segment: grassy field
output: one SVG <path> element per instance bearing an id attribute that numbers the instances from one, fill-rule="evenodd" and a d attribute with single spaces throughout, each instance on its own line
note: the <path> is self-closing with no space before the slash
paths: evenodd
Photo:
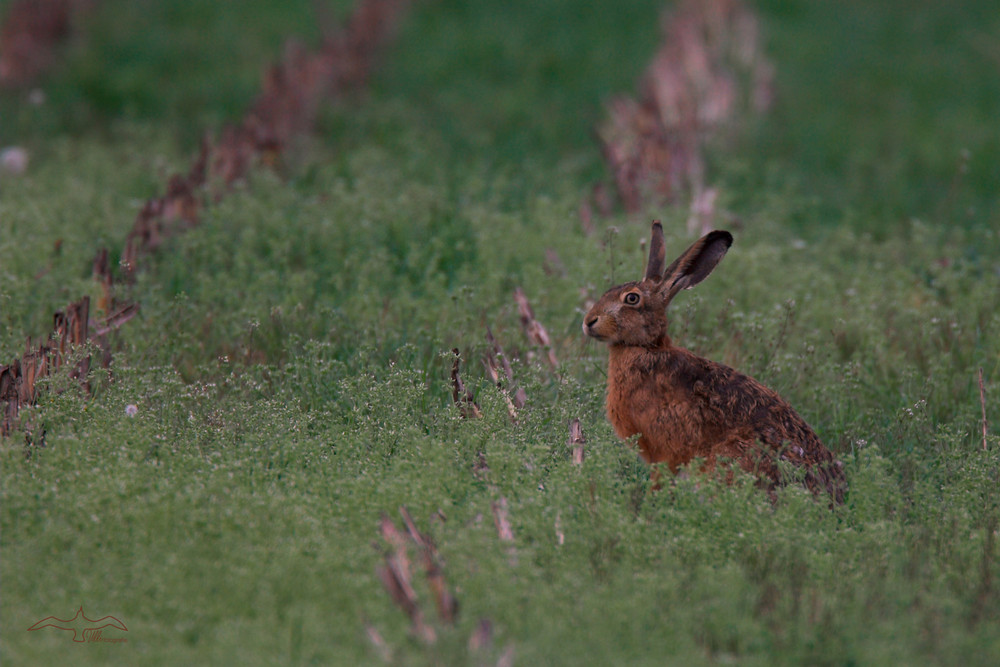
<path id="1" fill-rule="evenodd" d="M 365 627 L 377 628 L 397 664 L 492 664 L 512 654 L 515 664 L 760 665 L 997 664 L 1000 660 L 1000 382 L 1000 50 L 1000 18 L 989 0 L 940 3 L 763 1 L 756 4 L 777 74 L 777 105 L 712 154 L 709 174 L 736 226 L 734 248 L 709 280 L 673 304 L 672 331 L 679 344 L 750 373 L 784 394 L 845 463 L 850 487 L 846 504 L 831 511 L 798 488 L 785 488 L 774 505 L 746 479 L 729 488 L 693 475 L 652 493 L 649 470 L 614 434 L 603 413 L 605 349 L 579 334 L 584 304 L 615 282 L 640 276 L 650 217 L 663 218 L 670 254 L 687 246 L 686 210 L 665 208 L 599 219 L 591 236 L 580 225 L 578 206 L 604 172 L 592 130 L 611 94 L 631 91 L 657 44 L 658 2 L 440 0 L 416 5 L 368 91 L 325 109 L 316 132 L 293 149 L 281 174 L 261 170 L 151 259 L 132 291 L 142 310 L 115 335 L 112 374 L 94 370 L 90 396 L 59 373 L 26 416 L 46 428 L 46 446 L 27 452 L 19 435 L 0 442 L 0 656 L 5 664 L 381 664 Z M 0 179 L 0 363 L 8 363 L 51 325 L 51 313 L 83 294 L 98 295 L 89 262 L 103 244 L 117 257 L 139 206 L 189 163 L 202 130 L 239 118 L 288 34 L 316 42 L 310 2 L 104 1 L 66 46 L 39 108 L 12 91 L 0 94 L 0 146 L 24 145 L 32 155 L 27 174 Z M 439 638 L 431 645 L 417 639 L 376 575 L 387 548 L 378 521 L 404 504 L 437 547 L 445 580 L 461 606 L 454 626 L 436 620 L 430 588 L 413 550 L 416 593 Z M 123 644 L 73 643 L 63 631 L 26 629 L 44 616 L 70 617 L 81 604 L 89 616 L 115 615 L 129 626 Z M 506 350 L 528 399 L 516 422 L 483 368 L 488 325 Z M 523 333 L 512 292 L 520 285 L 554 341 L 556 372 Z M 452 347 L 461 350 L 463 378 L 481 407 L 482 419 L 463 419 L 451 399 Z M 573 465 L 567 439 L 571 419 L 580 419 L 587 441 L 584 465 Z M 514 541 L 501 541 L 491 508 L 505 499 Z M 475 648 L 468 640 L 483 618 L 492 622 L 493 640 Z M 982 368 L 990 432 L 984 452 L 978 369 Z"/>

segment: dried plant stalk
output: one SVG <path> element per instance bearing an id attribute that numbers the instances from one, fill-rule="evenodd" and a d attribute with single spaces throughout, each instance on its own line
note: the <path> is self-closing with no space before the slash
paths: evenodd
<path id="1" fill-rule="evenodd" d="M 988 432 L 988 426 L 986 408 L 985 393 L 982 368 L 979 368 L 978 375 L 978 380 L 980 397 L 982 414 L 981 431 L 982 429 L 982 447 L 985 452 L 988 448 L 987 436 Z"/>
<path id="2" fill-rule="evenodd" d="M 7 437 L 18 424 L 18 416 L 22 408 L 34 404 L 37 399 L 37 381 L 59 368 L 66 362 L 70 348 L 85 344 L 89 338 L 89 315 L 90 297 L 84 297 L 78 301 L 70 304 L 64 309 L 55 313 L 53 319 L 53 332 L 47 341 L 35 347 L 29 342 L 24 355 L 9 365 L 0 366 L 0 402 L 3 406 L 3 414 L 0 423 L 0 435 Z M 77 363 L 69 376 L 81 381 L 84 389 L 88 391 L 87 378 L 90 367 L 90 359 L 88 355 Z"/>
<path id="3" fill-rule="evenodd" d="M 469 638 L 468 644 L 468 648 L 471 653 L 478 653 L 490 649 L 493 643 L 493 629 L 492 622 L 488 619 L 484 618 L 479 622 Z"/>
<path id="4" fill-rule="evenodd" d="M 508 501 L 502 496 L 499 501 L 492 502 L 491 506 L 498 535 L 501 541 L 508 542 L 513 542 L 514 538 L 508 516 Z"/>
<path id="5" fill-rule="evenodd" d="M 514 667 L 515 647 L 513 643 L 509 643 L 505 648 L 497 662 L 497 667 Z"/>
<path id="6" fill-rule="evenodd" d="M 548 362 L 554 369 L 558 368 L 558 362 L 554 352 L 548 332 L 542 324 L 536 319 L 532 308 L 522 288 L 518 286 L 514 292 L 515 301 L 517 302 L 521 323 L 525 333 L 532 342 L 546 350 Z"/>
<path id="7" fill-rule="evenodd" d="M 379 632 L 376 627 L 366 622 L 365 627 L 366 635 L 373 646 L 378 653 L 380 658 L 387 663 L 393 662 L 393 651 L 389 645 Z"/>
<path id="8" fill-rule="evenodd" d="M 438 615 L 442 622 L 450 625 L 454 624 L 458 608 L 457 600 L 449 591 L 445 582 L 442 569 L 437 557 L 436 551 L 425 550 L 424 557 L 424 564 L 429 587 L 433 598 Z"/>
<path id="9" fill-rule="evenodd" d="M 52 66 L 56 59 L 56 49 L 71 33 L 74 15 L 89 9 L 97 0 L 20 0 L 11 4 L 5 13 L 3 26 L 0 30 L 0 87 L 27 86 Z"/>
<path id="10" fill-rule="evenodd" d="M 410 618 L 414 635 L 429 644 L 436 642 L 437 634 L 434 628 L 426 621 L 412 582 L 412 576 L 407 546 L 412 543 L 420 550 L 422 563 L 439 619 L 449 625 L 454 624 L 458 608 L 457 600 L 449 591 L 443 575 L 440 556 L 431 538 L 420 532 L 407 508 L 403 505 L 400 510 L 406 533 L 401 532 L 384 513 L 379 524 L 380 533 L 390 548 L 384 555 L 384 564 L 378 568 L 377 573 L 384 587 L 394 601 Z"/>
<path id="11" fill-rule="evenodd" d="M 582 465 L 585 457 L 584 446 L 586 442 L 582 432 L 582 428 L 579 419 L 574 419 L 570 422 L 569 429 L 569 436 L 568 443 L 571 447 L 573 464 Z"/>
<path id="12" fill-rule="evenodd" d="M 401 506 L 399 510 L 410 539 L 421 549 L 424 566 L 430 590 L 440 619 L 447 624 L 454 624 L 458 606 L 457 601 L 447 588 L 440 563 L 440 556 L 433 542 L 429 537 L 418 530 L 411 514 L 405 506 Z"/>
<path id="13" fill-rule="evenodd" d="M 377 571 L 383 586 L 397 604 L 410 618 L 414 635 L 429 644 L 436 642 L 436 632 L 424 619 L 412 582 L 409 559 L 407 553 L 405 538 L 387 516 L 383 515 L 380 524 L 380 532 L 391 548 L 384 556 L 385 563 Z"/>
<path id="14" fill-rule="evenodd" d="M 452 349 L 454 357 L 451 372 L 453 402 L 459 407 L 459 411 L 463 418 L 478 418 L 482 416 L 481 409 L 475 401 L 471 390 L 467 389 L 459 374 L 460 368 L 460 352 L 457 347 Z"/>
<path id="15" fill-rule="evenodd" d="M 488 358 L 488 369 L 491 375 L 491 379 L 496 383 L 500 383 L 499 370 L 501 367 L 508 382 L 513 383 L 514 378 L 512 368 L 509 359 L 504 353 L 502 348 L 487 324 L 486 340 L 491 344 L 491 354 Z"/>
<path id="16" fill-rule="evenodd" d="M 512 421 L 517 422 L 517 410 L 523 407 L 526 402 L 526 393 L 523 388 L 517 387 L 514 391 L 513 398 L 505 387 L 503 378 L 506 378 L 508 385 L 513 385 L 514 375 L 509 359 L 488 325 L 487 328 L 486 339 L 490 344 L 490 348 L 484 361 L 488 374 L 501 393 L 507 405 L 508 413 Z M 504 376 L 499 375 L 502 369 Z"/>
<path id="17" fill-rule="evenodd" d="M 703 140 L 746 112 L 761 112 L 770 107 L 773 96 L 773 67 L 762 54 L 757 18 L 741 0 L 684 0 L 663 19 L 663 42 L 643 76 L 638 99 L 619 97 L 608 104 L 608 118 L 598 129 L 602 150 L 624 208 L 631 213 L 648 206 L 677 201 L 682 195 L 700 196 L 705 186 Z M 692 222 L 705 225 L 696 213 Z"/>

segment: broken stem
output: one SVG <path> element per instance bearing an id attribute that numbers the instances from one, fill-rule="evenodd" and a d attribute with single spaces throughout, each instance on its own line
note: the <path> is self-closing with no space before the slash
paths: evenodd
<path id="1" fill-rule="evenodd" d="M 982 447 L 985 452 L 988 448 L 987 440 L 988 426 L 986 411 L 985 393 L 982 368 L 980 366 L 978 373 L 978 377 L 982 416 L 982 420 L 981 424 L 982 428 Z"/>

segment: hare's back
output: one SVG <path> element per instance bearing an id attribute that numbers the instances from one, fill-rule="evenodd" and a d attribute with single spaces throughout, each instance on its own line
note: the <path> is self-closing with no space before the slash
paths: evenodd
<path id="1" fill-rule="evenodd" d="M 699 357 L 681 348 L 674 348 L 671 355 L 673 359 L 668 363 L 675 386 L 689 392 L 694 402 L 702 406 L 705 413 L 729 429 L 742 431 L 761 443 L 774 447 L 787 446 L 793 448 L 794 456 L 805 458 L 814 450 L 826 451 L 813 430 L 797 412 L 778 393 L 751 377 L 723 364 Z"/>
<path id="2" fill-rule="evenodd" d="M 693 384 L 693 393 L 709 407 L 706 412 L 727 423 L 722 441 L 731 447 L 735 441 L 740 443 L 734 448 L 739 451 L 745 467 L 771 479 L 774 484 L 784 483 L 777 462 L 781 460 L 805 470 L 804 485 L 815 493 L 827 492 L 837 504 L 843 502 L 846 484 L 842 466 L 822 443 L 811 427 L 780 395 L 751 377 L 722 364 L 699 358 L 686 351 L 690 363 L 706 371 L 701 380 Z"/>

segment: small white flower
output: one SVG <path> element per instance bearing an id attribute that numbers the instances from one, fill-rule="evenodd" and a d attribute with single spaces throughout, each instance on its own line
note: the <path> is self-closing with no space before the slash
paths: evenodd
<path id="1" fill-rule="evenodd" d="M 136 405 L 132 404 L 128 404 L 125 409 L 125 412 L 128 417 L 134 417 L 138 413 L 138 409 Z"/>

